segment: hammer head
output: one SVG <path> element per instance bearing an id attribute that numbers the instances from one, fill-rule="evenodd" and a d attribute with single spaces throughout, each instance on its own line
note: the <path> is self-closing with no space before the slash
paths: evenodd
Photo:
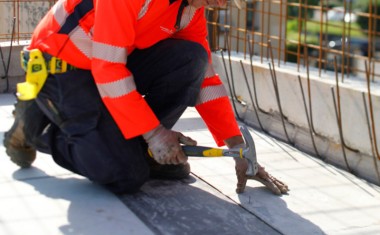
<path id="1" fill-rule="evenodd" d="M 243 126 L 240 126 L 240 130 L 243 136 L 245 143 L 246 147 L 243 151 L 243 156 L 248 162 L 248 168 L 246 174 L 248 176 L 253 176 L 257 174 L 258 170 L 258 165 L 256 153 L 255 144 L 253 139 L 248 129 L 245 125 L 241 125 Z"/>

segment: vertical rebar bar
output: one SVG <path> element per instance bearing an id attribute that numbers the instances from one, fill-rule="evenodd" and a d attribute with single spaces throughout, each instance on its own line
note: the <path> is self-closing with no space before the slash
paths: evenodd
<path id="1" fill-rule="evenodd" d="M 379 184 L 380 182 L 380 175 L 376 157 L 372 135 L 369 118 L 368 110 L 365 98 L 365 95 L 363 91 L 362 94 L 362 95 L 364 107 L 366 118 L 368 130 L 369 138 L 371 146 L 372 155 L 376 173 L 378 178 Z"/>
<path id="2" fill-rule="evenodd" d="M 250 60 L 251 74 L 253 85 L 254 92 L 254 96 L 258 110 L 261 112 L 265 113 L 269 113 L 267 112 L 261 108 L 260 107 L 258 100 L 256 86 L 256 82 L 254 73 L 253 58 L 252 60 L 253 54 L 253 48 L 249 47 L 250 55 Z"/>
<path id="3" fill-rule="evenodd" d="M 264 0 L 261 0 L 261 40 L 260 53 L 261 63 L 263 63 L 263 51 L 264 45 L 263 47 L 264 43 L 264 30 L 263 32 L 264 26 L 264 21 L 265 17 L 264 10 L 265 8 L 264 7 L 265 3 Z"/>
<path id="4" fill-rule="evenodd" d="M 248 80 L 244 67 L 242 60 L 240 60 L 241 67 L 242 69 L 246 84 L 249 94 L 253 109 L 254 109 L 255 115 L 256 117 L 261 130 L 265 132 L 266 132 L 262 125 L 262 124 L 259 117 L 255 102 L 254 102 L 252 93 L 249 85 Z"/>
<path id="5" fill-rule="evenodd" d="M 301 80 L 301 78 L 298 74 L 298 79 L 302 96 L 305 111 L 306 119 L 307 117 L 307 122 L 309 127 L 309 131 L 312 142 L 313 147 L 316 155 L 317 155 L 318 158 L 322 158 L 321 157 L 317 149 L 314 138 L 314 134 L 312 129 L 311 124 L 309 117 L 304 93 Z"/>
<path id="6" fill-rule="evenodd" d="M 230 93 L 231 94 L 232 102 L 231 102 L 233 107 L 238 120 L 242 120 L 241 119 L 238 113 L 235 102 L 234 103 L 235 99 L 235 98 L 232 87 L 231 88 L 231 84 L 230 82 L 228 73 L 226 63 L 225 65 L 225 60 L 223 50 L 221 50 L 222 59 L 224 68 L 225 70 L 226 78 Z"/>
<path id="7" fill-rule="evenodd" d="M 373 110 L 371 93 L 370 84 L 370 72 L 366 61 L 365 63 L 366 72 L 367 84 L 368 98 L 370 114 L 371 123 L 373 140 L 375 148 L 375 151 L 378 159 L 380 160 L 380 156 L 377 144 L 377 139 L 376 135 L 374 117 Z"/>
<path id="8" fill-rule="evenodd" d="M 341 107 L 340 90 L 338 77 L 337 66 L 336 57 L 334 57 L 335 79 L 336 83 L 337 97 L 337 102 L 334 104 L 336 105 L 335 107 L 337 110 L 337 120 L 339 129 L 341 136 L 341 141 L 343 146 L 351 151 L 355 152 L 359 152 L 359 150 L 349 147 L 345 142 L 343 133 L 342 116 Z"/>
<path id="9" fill-rule="evenodd" d="M 338 123 L 338 128 L 341 144 L 342 151 L 343 153 L 344 161 L 346 165 L 347 170 L 352 173 L 353 173 L 349 166 L 347 159 L 345 148 L 343 140 L 343 136 L 342 129 L 340 125 L 340 116 L 338 112 L 337 107 L 334 91 L 334 89 L 335 88 L 331 87 L 331 91 L 333 99 L 334 108 L 336 117 L 337 125 Z"/>
<path id="10" fill-rule="evenodd" d="M 346 45 L 348 38 L 347 40 L 346 33 L 346 23 L 345 19 L 346 13 L 346 1 L 344 1 L 343 21 L 343 23 L 342 40 L 342 54 L 341 59 L 342 57 L 341 68 L 341 80 L 343 84 L 344 79 L 344 75 L 346 71 L 345 69 Z"/>
<path id="11" fill-rule="evenodd" d="M 318 64 L 318 72 L 319 76 L 321 76 L 322 60 L 322 54 L 324 53 L 323 48 L 323 31 L 324 13 L 323 0 L 320 0 L 321 7 L 320 14 L 320 23 L 319 40 L 319 47 Z"/>
<path id="12" fill-rule="evenodd" d="M 284 117 L 281 104 L 279 91 L 278 87 L 277 78 L 274 65 L 274 61 L 273 57 L 271 43 L 269 39 L 268 44 L 269 51 L 270 53 L 271 63 L 269 63 L 269 67 L 272 80 L 276 97 L 277 104 L 279 109 L 281 119 L 285 135 L 288 142 L 289 143 L 292 145 L 294 145 L 293 141 L 290 139 L 288 134 L 287 131 L 284 119 Z"/>
<path id="13" fill-rule="evenodd" d="M 282 40 L 282 30 L 283 22 L 282 24 L 283 14 L 283 1 L 280 1 L 280 12 L 279 21 L 280 19 L 279 26 L 279 31 L 278 48 L 278 67 L 280 67 L 281 56 Z"/>
<path id="14" fill-rule="evenodd" d="M 301 40 L 302 24 L 302 17 L 301 19 L 302 13 L 301 0 L 299 0 L 298 18 L 298 36 L 297 53 L 297 70 L 299 73 L 300 69 L 300 58 L 301 44 Z"/>
<path id="15" fill-rule="evenodd" d="M 309 67 L 309 63 L 308 59 L 306 61 L 306 69 L 307 81 L 308 93 L 309 109 L 309 113 L 311 128 L 314 134 L 316 135 L 316 132 L 314 126 L 313 117 L 312 98 L 311 91 L 310 76 Z M 308 58 L 308 51 L 306 50 L 305 49 L 306 57 L 307 58 Z"/>

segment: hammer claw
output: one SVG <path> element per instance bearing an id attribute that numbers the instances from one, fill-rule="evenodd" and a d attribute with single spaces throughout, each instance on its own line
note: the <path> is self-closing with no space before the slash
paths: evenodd
<path id="1" fill-rule="evenodd" d="M 248 129 L 245 125 L 244 125 L 240 127 L 240 130 L 243 136 L 246 146 L 247 147 L 243 150 L 243 154 L 244 158 L 248 160 L 248 168 L 246 174 L 248 176 L 253 176 L 257 174 L 258 170 L 258 165 L 256 153 L 255 144 L 253 139 Z"/>

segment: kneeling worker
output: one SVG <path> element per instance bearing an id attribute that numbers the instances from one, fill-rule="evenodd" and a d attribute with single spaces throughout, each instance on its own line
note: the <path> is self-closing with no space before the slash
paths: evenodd
<path id="1" fill-rule="evenodd" d="M 245 145 L 236 121 L 224 86 L 212 67 L 211 55 L 207 40 L 207 30 L 204 7 L 210 5 L 223 6 L 226 0 L 78 0 L 60 0 L 50 10 L 36 27 L 29 46 L 23 52 L 23 59 L 27 75 L 27 82 L 19 86 L 19 95 L 15 111 L 15 122 L 4 138 L 4 146 L 12 161 L 22 167 L 29 167 L 35 159 L 37 150 L 51 155 L 58 165 L 102 185 L 116 194 L 136 192 L 150 177 L 155 178 L 180 179 L 188 176 L 191 170 L 180 144 L 196 145 L 195 141 L 171 129 L 188 106 L 195 106 L 219 146 L 236 147 Z M 258 174 L 252 178 L 260 181 L 277 194 L 286 193 L 288 187 L 270 175 L 260 165 Z M 238 178 L 238 192 L 243 192 L 247 179 L 245 173 L 248 165 L 246 159 L 238 159 L 235 166 Z M 147 149 L 153 153 L 153 158 L 148 156 Z"/>

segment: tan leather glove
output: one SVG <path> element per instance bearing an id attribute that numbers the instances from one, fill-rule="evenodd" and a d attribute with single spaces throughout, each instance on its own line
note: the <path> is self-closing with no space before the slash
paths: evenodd
<path id="1" fill-rule="evenodd" d="M 258 173 L 254 176 L 246 176 L 246 172 L 248 168 L 248 161 L 245 159 L 235 159 L 235 168 L 238 182 L 237 183 L 236 193 L 243 193 L 248 179 L 256 180 L 260 182 L 276 195 L 286 194 L 289 190 L 288 186 L 284 183 L 271 175 L 265 170 L 265 168 L 260 165 L 259 164 Z"/>
<path id="2" fill-rule="evenodd" d="M 255 176 L 246 176 L 246 172 L 248 168 L 248 161 L 245 159 L 235 158 L 235 168 L 237 179 L 238 180 L 237 184 L 236 193 L 243 193 L 246 186 L 247 179 L 251 179 L 256 180 L 260 182 L 266 186 L 269 190 L 278 195 L 285 194 L 290 190 L 287 185 L 274 177 L 267 172 L 263 166 L 259 165 L 258 172 Z M 244 148 L 245 144 L 242 136 L 235 136 L 225 140 L 225 142 L 229 148 Z"/>
<path id="3" fill-rule="evenodd" d="M 184 136 L 182 133 L 174 131 L 167 129 L 160 124 L 158 127 L 144 134 L 143 133 L 143 137 L 147 143 L 149 148 L 152 153 L 153 157 L 158 163 L 163 164 L 179 164 L 187 162 L 187 157 L 182 150 L 180 144 L 190 145 L 193 146 L 197 144 L 197 142 L 189 137 Z"/>

